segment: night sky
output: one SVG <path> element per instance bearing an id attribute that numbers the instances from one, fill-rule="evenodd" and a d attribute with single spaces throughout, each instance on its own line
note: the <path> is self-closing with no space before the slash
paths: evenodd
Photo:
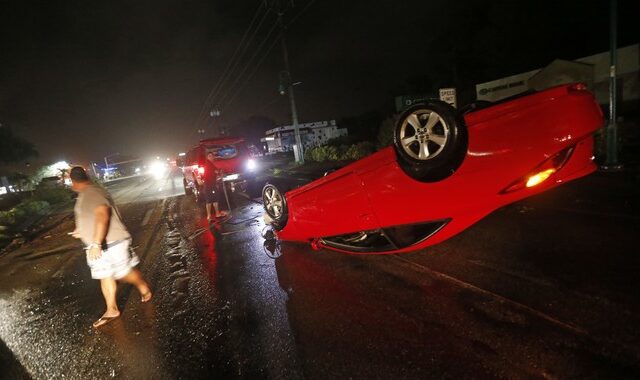
<path id="1" fill-rule="evenodd" d="M 0 122 L 35 144 L 41 156 L 34 164 L 64 159 L 82 164 L 115 153 L 143 156 L 174 155 L 194 144 L 198 138 L 197 130 L 211 121 L 195 125 L 209 92 L 215 87 L 255 14 L 259 22 L 266 8 L 261 1 L 69 1 L 0 1 Z M 300 122 L 333 119 L 391 109 L 395 95 L 429 91 L 449 85 L 470 93 L 474 84 L 544 66 L 556 58 L 572 59 L 608 50 L 608 1 L 489 1 L 451 0 L 394 1 L 298 0 L 285 13 L 290 61 L 295 86 Z M 280 124 L 290 122 L 287 98 L 278 94 L 278 72 L 284 68 L 280 43 L 271 44 L 278 31 L 265 40 L 276 21 L 276 12 L 271 9 L 217 100 L 234 101 L 223 105 L 221 117 L 214 121 L 230 126 L 253 116 L 265 116 Z M 619 47 L 638 42 L 635 2 L 628 0 L 619 2 Z M 257 58 L 239 75 L 254 54 Z M 264 39 L 263 50 L 255 52 Z"/>

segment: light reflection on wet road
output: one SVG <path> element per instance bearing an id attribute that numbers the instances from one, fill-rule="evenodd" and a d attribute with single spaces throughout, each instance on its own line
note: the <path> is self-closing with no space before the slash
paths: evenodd
<path id="1" fill-rule="evenodd" d="M 280 252 L 265 252 L 261 206 L 241 197 L 234 197 L 233 217 L 224 224 L 207 228 L 203 208 L 182 194 L 180 177 L 160 180 L 135 179 L 109 185 L 133 235 L 143 271 L 156 291 L 153 302 L 142 306 L 136 292 L 124 286 L 118 300 L 124 311 L 122 318 L 96 332 L 90 328 L 91 321 L 102 312 L 98 284 L 90 279 L 79 248 L 65 234 L 72 226 L 64 217 L 48 239 L 42 238 L 0 260 L 0 337 L 28 373 L 35 378 L 186 378 L 470 378 L 554 378 L 617 377 L 638 374 L 638 350 L 632 339 L 622 346 L 580 327 L 602 318 L 594 311 L 609 308 L 634 325 L 638 317 L 622 303 L 600 297 L 588 299 L 557 284 L 554 278 L 509 264 L 503 252 L 511 252 L 512 258 L 525 243 L 518 235 L 496 242 L 492 235 L 508 236 L 509 220 L 530 223 L 517 208 L 504 208 L 459 237 L 421 253 L 397 256 L 351 256 L 324 251 L 314 252 L 305 245 L 282 243 Z M 551 306 L 550 302 L 584 306 L 571 314 L 568 307 Z M 558 225 L 573 219 L 565 214 L 556 217 Z M 609 330 L 624 336 L 627 326 Z M 540 304 L 536 294 L 545 294 L 546 304 Z M 495 251 L 501 261 L 488 262 Z M 473 279 L 481 288 L 461 279 Z"/>

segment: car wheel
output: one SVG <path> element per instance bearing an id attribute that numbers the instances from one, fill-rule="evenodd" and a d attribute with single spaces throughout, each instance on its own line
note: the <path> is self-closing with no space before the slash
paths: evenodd
<path id="1" fill-rule="evenodd" d="M 189 196 L 193 194 L 193 189 L 187 185 L 187 184 L 186 180 L 183 180 L 183 184 L 184 190 L 186 195 Z"/>
<path id="2" fill-rule="evenodd" d="M 441 180 L 449 176 L 459 167 L 466 153 L 467 141 L 466 129 L 462 120 L 457 114 L 456 110 L 448 104 L 440 101 L 433 101 L 428 103 L 414 105 L 402 113 L 398 120 L 394 133 L 394 144 L 400 166 L 408 175 L 417 180 L 428 182 Z"/>
<path id="3" fill-rule="evenodd" d="M 265 211 L 275 224 L 276 228 L 282 229 L 286 223 L 288 216 L 288 211 L 284 194 L 275 186 L 271 184 L 266 184 L 263 189 L 262 196 L 263 204 Z"/>

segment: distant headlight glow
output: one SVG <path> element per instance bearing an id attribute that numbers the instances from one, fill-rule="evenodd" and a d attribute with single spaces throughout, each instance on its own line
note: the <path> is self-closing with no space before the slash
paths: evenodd
<path id="1" fill-rule="evenodd" d="M 257 169 L 257 164 L 255 160 L 253 159 L 249 159 L 247 162 L 247 169 L 251 171 Z"/>
<path id="2" fill-rule="evenodd" d="M 149 167 L 149 173 L 155 177 L 157 179 L 158 179 L 162 178 L 165 174 L 167 170 L 166 163 L 162 162 L 153 162 Z"/>

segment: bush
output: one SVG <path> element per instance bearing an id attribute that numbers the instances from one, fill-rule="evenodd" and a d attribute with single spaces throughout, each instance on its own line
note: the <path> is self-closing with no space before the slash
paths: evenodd
<path id="1" fill-rule="evenodd" d="M 324 145 L 308 149 L 305 153 L 305 159 L 311 161 L 319 162 L 330 161 L 336 161 L 339 159 L 339 155 L 338 148 L 334 146 L 328 146 Z"/>
<path id="2" fill-rule="evenodd" d="M 340 161 L 344 160 L 351 161 L 360 159 L 372 153 L 374 149 L 373 143 L 366 141 L 355 144 L 349 146 L 343 145 L 337 147 L 335 146 L 327 146 L 327 145 L 310 148 L 305 152 L 305 160 L 317 162 L 332 161 Z"/>
<path id="3" fill-rule="evenodd" d="M 38 188 L 34 193 L 33 199 L 37 201 L 42 201 L 46 202 L 51 205 L 60 203 L 68 201 L 72 199 L 72 193 L 69 189 L 61 187 L 56 187 L 52 188 Z"/>
<path id="4" fill-rule="evenodd" d="M 6 211 L 0 211 L 0 225 L 6 226 L 7 225 L 11 225 L 15 224 L 16 219 L 15 218 L 15 211 L 16 210 L 13 209 Z"/>
<path id="5" fill-rule="evenodd" d="M 381 149 L 392 144 L 395 127 L 399 115 L 394 115 L 383 120 L 379 128 L 376 144 L 378 149 Z"/>
<path id="6" fill-rule="evenodd" d="M 366 141 L 349 146 L 342 156 L 340 160 L 358 160 L 369 155 L 374 151 L 373 143 Z"/>
<path id="7" fill-rule="evenodd" d="M 347 146 L 354 144 L 358 142 L 356 137 L 351 135 L 343 135 L 345 136 L 341 136 L 334 138 L 330 139 L 324 144 L 326 145 L 338 147 L 342 147 Z"/>
<path id="8" fill-rule="evenodd" d="M 38 215 L 45 215 L 49 210 L 50 204 L 45 201 L 28 199 L 22 202 L 15 207 L 7 211 L 0 211 L 0 224 L 5 226 L 18 225 L 22 223 L 30 217 Z"/>
<path id="9" fill-rule="evenodd" d="M 313 161 L 312 156 L 312 152 L 318 147 L 309 147 L 311 148 L 306 148 L 304 152 L 304 160 L 307 161 Z"/>

